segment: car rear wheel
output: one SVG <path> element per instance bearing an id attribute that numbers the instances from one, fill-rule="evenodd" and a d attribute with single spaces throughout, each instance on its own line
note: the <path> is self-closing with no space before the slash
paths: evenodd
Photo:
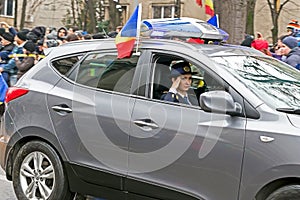
<path id="1" fill-rule="evenodd" d="M 69 192 L 67 179 L 63 169 L 63 167 L 59 157 L 52 147 L 45 142 L 37 141 L 32 141 L 27 143 L 22 147 L 18 153 L 14 162 L 13 177 L 13 185 L 16 195 L 18 199 L 31 200 L 41 199 L 46 200 L 53 200 L 64 199 L 68 200 L 73 199 L 73 195 Z"/>
<path id="2" fill-rule="evenodd" d="M 300 198 L 300 185 L 289 185 L 280 188 L 276 190 L 267 197 L 266 200 L 299 200 Z"/>

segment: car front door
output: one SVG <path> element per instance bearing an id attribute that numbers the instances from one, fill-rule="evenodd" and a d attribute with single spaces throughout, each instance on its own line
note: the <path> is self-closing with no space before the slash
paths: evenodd
<path id="1" fill-rule="evenodd" d="M 159 99 L 163 92 L 154 90 L 164 90 L 171 86 L 170 80 L 167 73 L 176 57 L 176 62 L 184 59 L 178 54 L 155 52 L 148 67 L 147 75 L 150 76 L 149 93 L 145 98 L 137 98 L 133 111 L 131 125 L 132 130 L 129 140 L 129 166 L 128 181 L 126 185 L 129 192 L 137 194 L 141 194 L 159 199 L 218 199 L 229 200 L 238 199 L 238 195 L 241 171 L 244 143 L 246 119 L 243 117 L 235 117 L 228 115 L 204 112 L 198 105 L 185 105 L 177 103 L 163 101 Z M 205 91 L 218 90 L 233 90 L 223 82 L 221 78 L 209 70 L 202 64 L 197 61 L 185 59 L 191 63 L 192 69 L 198 71 L 200 79 L 204 77 L 206 87 Z M 242 99 L 238 100 L 242 103 Z"/>
<path id="2" fill-rule="evenodd" d="M 58 84 L 52 89 L 48 96 L 48 104 L 51 115 L 52 122 L 62 146 L 66 153 L 69 165 L 83 181 L 117 190 L 123 190 L 124 186 L 123 184 L 128 168 L 128 150 L 130 118 L 133 108 L 134 102 L 130 95 L 131 85 L 139 57 L 133 56 L 127 59 L 117 59 L 117 52 L 95 52 L 86 56 L 80 64 L 72 72 L 68 78 L 62 78 Z M 118 192 L 110 192 L 111 198 L 116 199 L 121 199 L 125 196 L 117 196 Z M 71 181 L 71 187 L 76 187 L 76 190 L 80 190 L 80 184 L 72 185 Z"/>

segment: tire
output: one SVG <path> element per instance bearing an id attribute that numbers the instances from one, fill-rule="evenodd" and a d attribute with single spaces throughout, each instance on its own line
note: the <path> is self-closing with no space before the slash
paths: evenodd
<path id="1" fill-rule="evenodd" d="M 73 194 L 69 191 L 67 179 L 65 172 L 64 174 L 63 166 L 61 162 L 59 157 L 52 147 L 46 143 L 41 141 L 32 141 L 25 144 L 19 151 L 14 161 L 13 176 L 12 174 L 13 181 L 13 185 L 15 193 L 18 199 L 25 200 L 41 199 L 46 200 L 69 200 L 73 199 Z"/>
<path id="2" fill-rule="evenodd" d="M 300 185 L 289 185 L 280 188 L 276 190 L 267 197 L 266 200 L 299 200 L 300 198 Z"/>

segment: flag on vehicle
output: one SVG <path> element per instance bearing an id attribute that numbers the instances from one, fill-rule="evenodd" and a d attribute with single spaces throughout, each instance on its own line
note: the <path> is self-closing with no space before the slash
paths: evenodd
<path id="1" fill-rule="evenodd" d="M 140 31 L 141 17 L 141 11 L 142 9 L 141 2 L 135 9 L 133 13 L 129 19 L 116 37 L 115 41 L 118 53 L 118 57 L 119 59 L 123 58 L 130 57 L 132 53 L 136 39 L 139 38 Z"/>
<path id="2" fill-rule="evenodd" d="M 196 0 L 196 3 L 200 6 L 202 7 L 203 6 L 202 1 L 203 0 Z"/>
<path id="3" fill-rule="evenodd" d="M 2 104 L 5 100 L 6 93 L 8 89 L 8 86 L 1 73 L 0 74 L 0 104 Z"/>
<path id="4" fill-rule="evenodd" d="M 215 14 L 206 22 L 208 23 L 218 28 L 219 28 L 219 23 L 218 16 L 219 15 Z"/>
<path id="5" fill-rule="evenodd" d="M 213 0 L 205 0 L 205 13 L 211 16 L 215 15 L 214 14 L 214 11 Z"/>

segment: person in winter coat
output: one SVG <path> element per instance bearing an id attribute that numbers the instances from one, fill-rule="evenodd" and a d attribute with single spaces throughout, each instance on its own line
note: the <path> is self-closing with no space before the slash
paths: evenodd
<path id="1" fill-rule="evenodd" d="M 12 58 L 8 60 L 9 61 L 5 64 L 1 64 L 0 67 L 0 72 L 1 72 L 4 79 L 10 87 L 11 86 L 12 86 L 16 80 L 15 81 L 15 76 L 17 72 L 17 68 L 15 63 L 15 59 Z M 25 43 L 27 39 L 26 34 L 29 32 L 25 31 L 20 31 L 15 35 L 14 40 L 16 44 L 12 51 L 11 51 L 10 55 L 17 54 L 22 54 L 23 52 L 23 46 Z"/>
<path id="2" fill-rule="evenodd" d="M 269 44 L 267 40 L 264 39 L 262 34 L 259 32 L 257 32 L 257 38 L 252 41 L 251 43 L 251 47 L 252 47 L 262 52 L 267 55 L 271 56 L 271 54 L 268 48 L 269 48 Z"/>
<path id="3" fill-rule="evenodd" d="M 298 69 L 300 69 L 300 49 L 298 46 L 298 42 L 296 38 L 292 36 L 287 36 L 289 37 L 286 37 L 282 40 L 280 48 L 281 54 L 286 56 L 286 59 L 283 61 L 290 65 Z"/>
<path id="4" fill-rule="evenodd" d="M 18 69 L 17 76 L 17 80 L 19 80 L 21 76 L 22 76 L 33 66 L 34 66 L 35 61 L 35 57 L 29 56 L 29 54 L 32 54 L 35 50 L 36 46 L 34 42 L 30 41 L 28 41 L 24 44 L 23 49 L 23 53 L 28 55 L 26 56 L 28 57 L 24 57 L 21 62 L 18 57 L 14 57 L 16 65 Z"/>
<path id="5" fill-rule="evenodd" d="M 60 44 L 64 43 L 65 38 L 66 39 L 68 32 L 66 28 L 64 27 L 60 27 L 57 31 L 57 40 L 59 43 Z"/>
<path id="6" fill-rule="evenodd" d="M 14 48 L 15 46 L 14 42 L 14 38 L 13 34 L 12 34 L 8 32 L 4 32 L 1 36 L 2 49 L 1 47 L 0 52 L 1 65 L 7 63 L 10 58 L 8 57 L 11 52 Z"/>

